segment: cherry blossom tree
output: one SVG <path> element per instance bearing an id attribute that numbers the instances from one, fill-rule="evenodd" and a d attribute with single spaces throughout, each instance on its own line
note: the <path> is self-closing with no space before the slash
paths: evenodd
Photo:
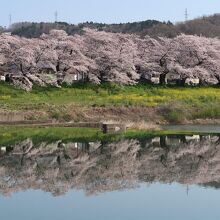
<path id="1" fill-rule="evenodd" d="M 72 84 L 78 79 L 98 84 L 104 82 L 113 82 L 121 84 L 135 84 L 142 81 L 155 82 L 163 84 L 168 83 L 170 75 L 175 76 L 183 86 L 188 81 L 196 80 L 205 85 L 216 85 L 220 83 L 220 40 L 196 36 L 184 35 L 180 35 L 173 39 L 160 37 L 156 39 L 148 36 L 141 38 L 135 35 L 115 33 L 107 33 L 103 31 L 97 31 L 93 29 L 85 29 L 83 35 L 68 36 L 66 32 L 59 30 L 53 30 L 48 34 L 44 34 L 39 38 L 28 39 L 9 35 L 4 33 L 0 35 L 0 75 L 3 75 L 14 84 L 19 86 L 29 91 L 35 83 L 42 86 L 49 85 L 58 86 L 64 83 Z"/>

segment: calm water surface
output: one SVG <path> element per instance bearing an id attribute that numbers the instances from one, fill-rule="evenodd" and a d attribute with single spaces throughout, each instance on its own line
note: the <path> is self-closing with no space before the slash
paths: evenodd
<path id="1" fill-rule="evenodd" d="M 183 220 L 190 219 L 195 220 L 220 219 L 220 135 L 214 134 L 212 135 L 198 135 L 188 136 L 180 135 L 164 136 L 138 140 L 123 140 L 111 143 L 65 143 L 61 141 L 53 143 L 41 143 L 35 144 L 29 139 L 6 147 L 1 145 L 0 162 L 0 219 L 15 220 L 63 219 L 92 220 L 123 220 L 149 219 L 160 220 Z"/>

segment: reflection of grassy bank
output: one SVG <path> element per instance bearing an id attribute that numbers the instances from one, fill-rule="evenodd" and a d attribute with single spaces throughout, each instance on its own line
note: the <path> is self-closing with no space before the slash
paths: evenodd
<path id="1" fill-rule="evenodd" d="M 0 110 L 24 111 L 28 112 L 28 119 L 43 119 L 54 118 L 60 120 L 88 120 L 92 118 L 99 120 L 101 116 L 106 117 L 112 117 L 120 119 L 122 115 L 126 118 L 131 119 L 135 115 L 142 119 L 144 114 L 146 119 L 150 117 L 153 120 L 161 120 L 165 119 L 170 122 L 181 122 L 185 120 L 191 120 L 200 118 L 204 119 L 209 118 L 216 119 L 220 119 L 220 89 L 216 88 L 197 87 L 193 88 L 187 87 L 169 87 L 145 85 L 127 86 L 123 86 L 107 84 L 99 85 L 84 84 L 84 85 L 77 84 L 71 87 L 64 87 L 60 89 L 54 88 L 35 88 L 32 92 L 28 93 L 22 90 L 13 87 L 7 84 L 0 84 Z M 149 116 L 145 114 L 149 109 L 152 114 Z M 129 113 L 133 111 L 133 116 Z M 115 110 L 112 115 L 113 110 Z"/>
<path id="2" fill-rule="evenodd" d="M 51 142 L 61 140 L 64 142 L 74 141 L 72 142 L 88 142 L 105 141 L 103 142 L 110 141 L 117 141 L 121 139 L 143 139 L 156 136 L 176 134 L 192 134 L 192 132 L 170 131 L 151 131 L 153 132 L 147 131 L 127 131 L 126 133 L 122 134 L 113 135 L 109 134 L 103 134 L 99 129 L 83 128 L 39 128 L 17 127 L 0 127 L 0 145 L 7 145 L 22 141 L 28 138 L 32 139 L 34 143 L 45 142 Z"/>

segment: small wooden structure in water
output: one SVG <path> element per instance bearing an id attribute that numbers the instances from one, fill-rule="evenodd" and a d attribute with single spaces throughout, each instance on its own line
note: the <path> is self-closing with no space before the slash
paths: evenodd
<path id="1" fill-rule="evenodd" d="M 103 123 L 102 126 L 102 130 L 104 134 L 110 133 L 113 134 L 122 133 L 126 131 L 126 126 L 124 124 L 116 123 Z"/>

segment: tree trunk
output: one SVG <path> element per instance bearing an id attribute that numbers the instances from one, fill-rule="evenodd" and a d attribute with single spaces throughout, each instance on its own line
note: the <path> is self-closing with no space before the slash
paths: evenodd
<path id="1" fill-rule="evenodd" d="M 162 85 L 166 85 L 166 75 L 168 75 L 164 73 L 160 75 L 160 84 Z"/>
<path id="2" fill-rule="evenodd" d="M 185 86 L 186 78 L 182 78 L 184 79 L 180 79 L 179 84 L 181 86 Z"/>

